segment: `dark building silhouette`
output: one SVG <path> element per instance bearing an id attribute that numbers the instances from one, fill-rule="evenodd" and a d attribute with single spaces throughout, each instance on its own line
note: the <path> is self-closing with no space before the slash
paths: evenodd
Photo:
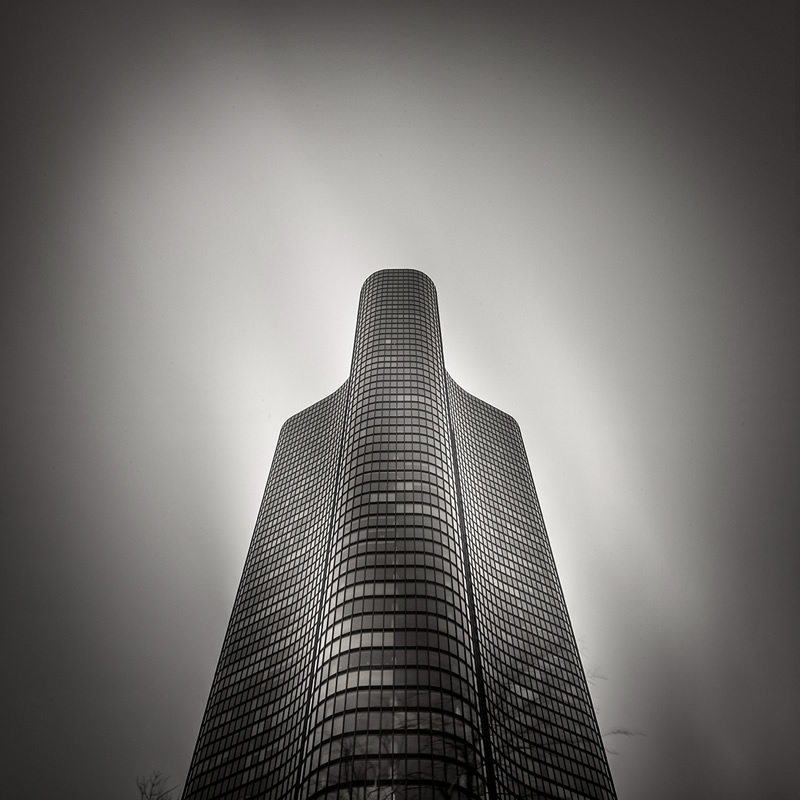
<path id="1" fill-rule="evenodd" d="M 435 288 L 423 273 L 403 270 L 375 272 L 362 288 L 350 377 L 335 393 L 288 420 L 282 429 L 184 791 L 185 800 L 236 798 L 387 800 L 553 798 L 615 798 L 615 793 L 518 427 L 511 417 L 466 393 L 445 372 Z"/>

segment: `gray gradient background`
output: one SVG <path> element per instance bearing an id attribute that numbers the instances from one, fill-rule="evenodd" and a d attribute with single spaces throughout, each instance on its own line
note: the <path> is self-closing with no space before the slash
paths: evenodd
<path id="1" fill-rule="evenodd" d="M 328 5 L 249 3 L 26 4 L 5 14 L 3 26 L 2 557 L 0 564 L 3 796 L 40 798 L 134 798 L 136 776 L 157 769 L 184 780 L 280 424 L 336 388 L 347 376 L 360 284 L 376 268 L 425 270 L 438 286 L 447 366 L 463 387 L 515 416 L 521 425 L 558 565 L 621 798 L 798 798 L 798 683 L 799 277 L 797 256 L 794 14 L 791 3 L 599 3 Z"/>

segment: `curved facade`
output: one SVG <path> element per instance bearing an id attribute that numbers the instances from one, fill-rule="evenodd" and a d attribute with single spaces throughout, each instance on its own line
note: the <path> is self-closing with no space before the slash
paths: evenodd
<path id="1" fill-rule="evenodd" d="M 406 270 L 375 272 L 362 288 L 350 378 L 336 393 L 289 420 L 282 430 L 185 789 L 184 800 L 267 798 L 286 800 L 388 800 L 546 798 L 614 798 L 614 791 L 518 429 L 511 418 L 463 391 L 445 372 L 435 287 L 423 273 Z"/>

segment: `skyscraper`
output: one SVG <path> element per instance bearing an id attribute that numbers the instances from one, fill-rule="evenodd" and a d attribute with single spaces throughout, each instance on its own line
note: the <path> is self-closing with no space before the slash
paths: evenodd
<path id="1" fill-rule="evenodd" d="M 435 287 L 423 273 L 403 270 L 377 272 L 367 279 L 361 293 L 350 377 L 335 393 L 288 420 L 282 428 L 186 784 L 183 799 L 387 800 L 553 798 L 615 798 L 614 788 L 567 613 L 518 426 L 512 418 L 463 391 L 445 372 Z"/>

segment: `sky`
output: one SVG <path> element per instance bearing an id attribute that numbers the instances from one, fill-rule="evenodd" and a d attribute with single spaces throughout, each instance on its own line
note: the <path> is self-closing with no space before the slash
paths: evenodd
<path id="1" fill-rule="evenodd" d="M 20 3 L 4 14 L 1 78 L 5 123 L 0 134 L 2 262 L 0 361 L 4 375 L 0 589 L 2 712 L 0 759 L 8 797 L 137 798 L 136 777 L 157 770 L 183 785 L 280 426 L 286 418 L 335 390 L 347 377 L 360 285 L 375 269 L 412 268 L 428 273 L 438 288 L 446 365 L 463 388 L 513 415 L 520 424 L 620 800 L 797 798 L 800 701 L 798 490 L 800 475 L 800 307 L 796 24 L 791 2 L 279 3 Z"/>

